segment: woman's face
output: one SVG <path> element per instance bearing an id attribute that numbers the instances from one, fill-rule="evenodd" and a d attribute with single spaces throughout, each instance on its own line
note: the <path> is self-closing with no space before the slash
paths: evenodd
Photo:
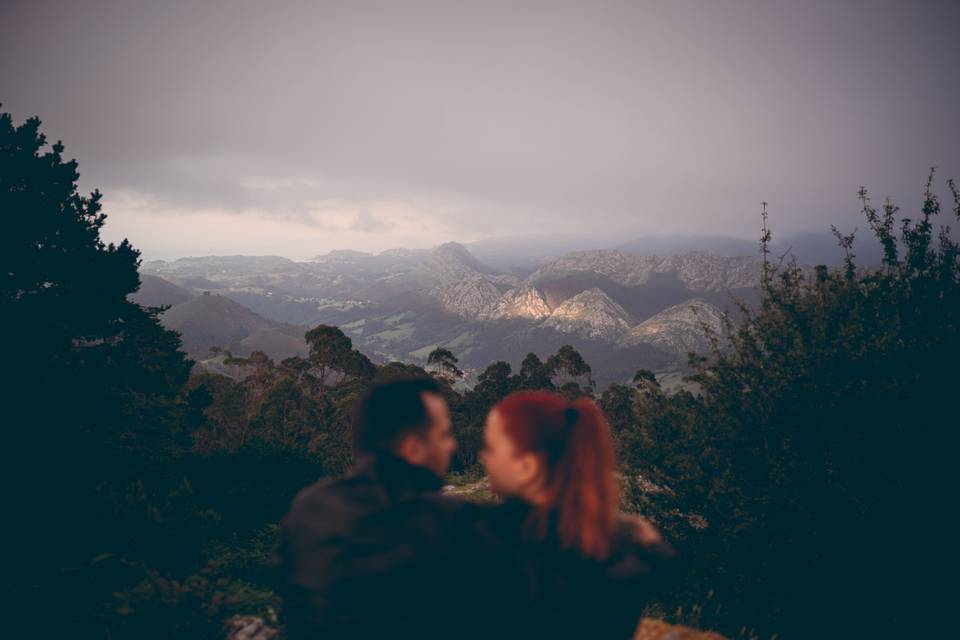
<path id="1" fill-rule="evenodd" d="M 528 453 L 518 453 L 513 442 L 505 431 L 502 416 L 495 409 L 488 414 L 484 430 L 484 446 L 480 458 L 487 474 L 493 491 L 502 496 L 528 498 L 539 472 L 539 465 L 535 455 Z"/>

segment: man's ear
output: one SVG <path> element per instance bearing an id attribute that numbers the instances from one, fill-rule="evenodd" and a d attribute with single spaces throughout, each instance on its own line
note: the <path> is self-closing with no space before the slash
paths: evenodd
<path id="1" fill-rule="evenodd" d="M 396 453 L 400 458 L 413 465 L 422 465 L 425 460 L 425 447 L 423 441 L 415 434 L 410 433 L 403 436 L 398 443 L 396 447 Z"/>

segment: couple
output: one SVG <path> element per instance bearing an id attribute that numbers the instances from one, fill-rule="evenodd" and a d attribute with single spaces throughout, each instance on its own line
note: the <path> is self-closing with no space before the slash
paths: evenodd
<path id="1" fill-rule="evenodd" d="M 375 385 L 359 404 L 354 429 L 357 466 L 342 479 L 322 481 L 299 492 L 281 525 L 279 551 L 289 638 L 564 638 L 631 638 L 646 600 L 661 581 L 673 551 L 645 519 L 618 515 L 613 449 L 605 419 L 593 401 L 585 397 L 572 402 L 549 392 L 517 392 L 500 401 L 487 415 L 481 459 L 493 491 L 505 499 L 498 505 L 479 505 L 441 494 L 442 480 L 456 446 L 449 411 L 438 383 L 429 378 L 401 380 Z"/>

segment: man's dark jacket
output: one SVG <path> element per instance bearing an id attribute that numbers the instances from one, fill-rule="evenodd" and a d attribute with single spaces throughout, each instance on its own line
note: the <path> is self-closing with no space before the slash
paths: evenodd
<path id="1" fill-rule="evenodd" d="M 483 637 L 491 631 L 482 627 L 502 616 L 512 617 L 510 609 L 524 600 L 512 591 L 524 588 L 516 568 L 485 538 L 485 528 L 478 526 L 477 507 L 441 494 L 442 480 L 425 468 L 411 465 L 390 454 L 362 457 L 353 471 L 342 479 L 319 482 L 299 492 L 281 525 L 279 552 L 289 637 L 293 640 L 304 638 L 441 638 Z"/>

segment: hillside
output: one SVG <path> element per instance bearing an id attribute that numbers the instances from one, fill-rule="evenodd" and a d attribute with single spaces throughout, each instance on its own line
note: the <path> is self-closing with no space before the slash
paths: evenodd
<path id="1" fill-rule="evenodd" d="M 168 280 L 157 276 L 141 273 L 140 276 L 141 284 L 139 289 L 128 297 L 142 306 L 155 307 L 165 305 L 176 305 L 192 299 L 195 295 L 190 289 L 178 285 Z"/>
<path id="2" fill-rule="evenodd" d="M 164 326 L 181 333 L 184 350 L 192 357 L 202 359 L 207 356 L 211 347 L 225 348 L 237 355 L 245 355 L 255 350 L 262 350 L 276 360 L 296 355 L 306 356 L 307 348 L 303 336 L 307 328 L 276 322 L 263 317 L 244 307 L 225 296 L 207 293 L 171 307 L 160 317 Z"/>
<path id="3" fill-rule="evenodd" d="M 698 298 L 668 308 L 632 328 L 622 339 L 623 345 L 634 345 L 644 343 L 659 346 L 678 353 L 695 352 L 706 352 L 710 347 L 708 331 L 719 336 L 722 332 L 722 310 Z"/>

